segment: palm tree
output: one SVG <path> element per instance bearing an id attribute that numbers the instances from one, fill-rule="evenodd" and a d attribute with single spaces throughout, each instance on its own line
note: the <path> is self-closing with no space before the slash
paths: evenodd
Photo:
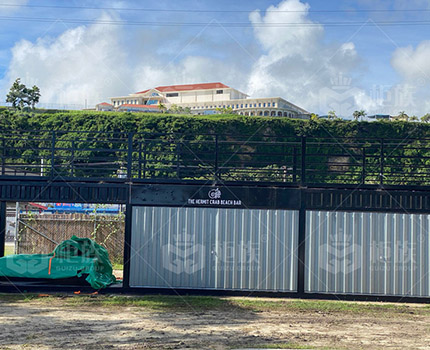
<path id="1" fill-rule="evenodd" d="M 421 121 L 427 123 L 429 123 L 430 121 L 430 113 L 425 114 L 422 118 L 421 116 Z"/>
<path id="2" fill-rule="evenodd" d="M 354 111 L 353 116 L 356 121 L 358 121 L 360 117 L 364 117 L 368 114 L 363 110 L 359 110 L 361 111 L 356 110 L 358 111 Z"/>
<path id="3" fill-rule="evenodd" d="M 402 111 L 398 113 L 400 114 L 394 118 L 397 120 L 402 121 L 408 121 L 409 119 L 409 117 L 405 111 Z"/>

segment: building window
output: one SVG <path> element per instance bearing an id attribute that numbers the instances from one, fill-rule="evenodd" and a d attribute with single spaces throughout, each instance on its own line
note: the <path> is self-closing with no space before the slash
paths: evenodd
<path id="1" fill-rule="evenodd" d="M 241 108 L 243 108 L 243 104 L 241 104 Z"/>
<path id="2" fill-rule="evenodd" d="M 236 108 L 239 108 L 239 104 L 238 105 L 237 103 Z"/>
<path id="3" fill-rule="evenodd" d="M 177 93 L 168 93 L 167 92 L 166 97 L 176 97 L 180 95 Z"/>
<path id="4" fill-rule="evenodd" d="M 127 100 L 127 104 L 129 104 L 129 100 Z"/>
<path id="5" fill-rule="evenodd" d="M 257 107 L 257 105 L 258 104 L 254 103 L 254 107 Z"/>
<path id="6" fill-rule="evenodd" d="M 259 103 L 258 106 L 261 107 L 261 103 Z"/>
<path id="7" fill-rule="evenodd" d="M 223 94 L 223 90 L 218 90 L 217 89 L 216 94 Z"/>
<path id="8" fill-rule="evenodd" d="M 276 103 L 274 101 L 272 104 L 273 107 L 276 107 Z"/>
<path id="9" fill-rule="evenodd" d="M 263 107 L 266 107 L 266 103 L 263 103 Z"/>

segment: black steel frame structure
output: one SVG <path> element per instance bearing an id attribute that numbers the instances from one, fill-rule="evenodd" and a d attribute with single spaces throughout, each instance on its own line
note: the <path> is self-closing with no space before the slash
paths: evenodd
<path id="1" fill-rule="evenodd" d="M 373 300 L 430 302 L 430 298 L 304 293 L 305 268 L 304 261 L 306 241 L 306 210 L 430 213 L 430 140 L 376 140 L 309 138 L 304 137 L 286 138 L 267 136 L 204 135 L 124 133 L 39 131 L 25 135 L 19 132 L 4 131 L 0 139 L 1 161 L 0 184 L 0 256 L 4 255 L 6 201 L 15 201 L 125 204 L 126 210 L 124 261 L 124 279 L 122 287 L 108 288 L 107 292 L 136 293 L 187 293 L 237 295 L 248 295 L 250 292 L 136 288 L 131 288 L 129 283 L 132 206 L 159 206 L 194 207 L 192 199 L 207 195 L 209 189 L 220 188 L 228 199 L 241 201 L 240 209 L 291 209 L 299 211 L 298 273 L 298 292 L 280 294 L 284 296 L 307 298 L 332 298 L 350 300 Z M 72 291 L 76 287 L 36 284 L 24 286 L 26 291 Z M 13 292 L 21 289 L 13 285 L 1 284 L 0 292 Z M 279 293 L 252 292 L 252 295 L 280 296 Z"/>

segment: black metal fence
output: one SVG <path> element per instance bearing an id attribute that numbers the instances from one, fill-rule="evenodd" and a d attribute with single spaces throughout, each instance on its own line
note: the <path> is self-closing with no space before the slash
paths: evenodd
<path id="1" fill-rule="evenodd" d="M 104 179 L 109 178 L 142 179 L 205 180 L 288 183 L 295 184 L 376 184 L 399 185 L 430 185 L 430 139 L 377 139 L 289 137 L 256 135 L 252 136 L 219 134 L 186 135 L 169 133 L 163 134 L 69 131 L 2 131 L 0 137 L 1 175 Z"/>

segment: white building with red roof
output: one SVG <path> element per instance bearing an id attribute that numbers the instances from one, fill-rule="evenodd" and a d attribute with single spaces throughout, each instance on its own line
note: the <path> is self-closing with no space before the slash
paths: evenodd
<path id="1" fill-rule="evenodd" d="M 96 105 L 96 110 L 99 111 L 112 111 L 114 110 L 113 105 L 105 102 L 103 102 Z"/>
<path id="2" fill-rule="evenodd" d="M 251 98 L 246 94 L 236 89 L 230 87 L 222 83 L 218 82 L 216 83 L 188 84 L 184 85 L 161 86 L 149 89 L 125 96 L 111 98 L 112 105 L 115 110 L 126 111 L 160 111 L 160 106 L 162 105 L 169 109 L 173 106 L 180 107 L 187 109 L 193 114 L 215 114 L 220 109 L 230 109 L 237 114 L 251 116 L 279 116 L 301 118 L 308 118 L 310 113 L 303 109 L 279 97 L 267 98 Z"/>

